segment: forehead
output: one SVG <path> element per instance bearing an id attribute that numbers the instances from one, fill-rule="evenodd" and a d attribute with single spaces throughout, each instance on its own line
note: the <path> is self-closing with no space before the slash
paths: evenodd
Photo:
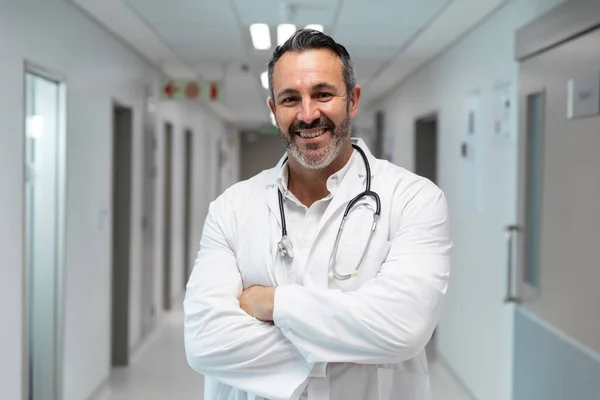
<path id="1" fill-rule="evenodd" d="M 327 49 L 317 49 L 300 52 L 290 51 L 286 53 L 279 59 L 274 68 L 273 75 L 273 85 L 275 90 L 290 87 L 314 84 L 326 82 L 332 85 L 343 84 L 343 70 L 341 61 L 336 54 Z"/>

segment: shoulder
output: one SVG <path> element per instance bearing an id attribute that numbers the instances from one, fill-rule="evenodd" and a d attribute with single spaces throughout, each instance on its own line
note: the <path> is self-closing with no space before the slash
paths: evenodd
<path id="1" fill-rule="evenodd" d="M 219 213 L 228 213 L 243 211 L 248 207 L 251 207 L 255 202 L 263 197 L 265 189 L 273 175 L 275 169 L 267 169 L 248 179 L 237 182 L 223 191 L 210 205 L 211 209 Z"/>

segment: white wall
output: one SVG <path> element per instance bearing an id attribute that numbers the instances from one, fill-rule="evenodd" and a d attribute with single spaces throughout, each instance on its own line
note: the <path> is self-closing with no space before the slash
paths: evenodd
<path id="1" fill-rule="evenodd" d="M 67 78 L 68 121 L 68 194 L 66 277 L 66 305 L 64 395 L 65 400 L 85 400 L 110 374 L 110 344 L 111 236 L 110 227 L 111 191 L 112 101 L 116 100 L 134 109 L 134 161 L 132 234 L 131 345 L 137 345 L 140 331 L 140 312 L 141 240 L 140 223 L 142 212 L 141 204 L 142 118 L 144 87 L 149 84 L 156 88 L 161 76 L 127 47 L 107 33 L 65 0 L 0 0 L 0 88 L 0 243 L 1 262 L 0 266 L 0 301 L 3 318 L 0 333 L 0 382 L 5 399 L 20 399 L 22 394 L 23 298 L 23 246 L 24 60 L 29 60 L 63 75 Z M 157 131 L 159 139 L 163 120 L 167 119 L 174 124 L 179 143 L 183 127 L 190 126 L 198 136 L 212 137 L 223 134 L 225 129 L 220 122 L 199 107 L 160 106 Z M 156 304 L 161 305 L 162 269 L 158 267 L 161 257 L 161 182 L 157 187 L 157 233 Z M 197 156 L 203 159 L 194 176 L 196 185 L 211 187 L 212 175 L 205 173 L 204 159 L 211 151 L 197 143 Z M 200 215 L 213 194 L 193 198 L 195 214 Z M 177 144 L 174 160 L 180 160 L 181 145 Z M 175 205 L 180 203 L 182 193 L 176 193 Z M 174 225 L 181 224 L 181 218 L 175 218 Z M 160 147 L 157 153 L 160 170 Z M 182 231 L 177 225 L 173 231 Z M 182 256 L 176 252 L 174 258 Z"/>
<path id="2" fill-rule="evenodd" d="M 513 54 L 515 31 L 520 27 L 556 5 L 563 0 L 512 0 L 442 55 L 411 76 L 389 95 L 370 110 L 363 110 L 357 125 L 369 126 L 377 109 L 386 110 L 386 141 L 395 145 L 394 163 L 413 169 L 413 140 L 415 119 L 432 111 L 439 112 L 439 184 L 448 196 L 455 245 L 453 256 L 453 271 L 445 311 L 438 330 L 438 348 L 442 356 L 477 398 L 486 400 L 509 399 L 512 377 L 512 307 L 501 305 L 506 291 L 506 246 L 503 231 L 505 226 L 515 221 L 516 193 L 516 142 L 514 137 L 504 140 L 492 137 L 492 89 L 496 83 L 512 79 L 516 82 L 518 70 Z M 483 148 L 484 158 L 483 209 L 481 214 L 466 209 L 461 191 L 463 182 L 459 147 L 465 133 L 464 102 L 469 92 L 477 89 L 482 90 L 484 135 Z"/>

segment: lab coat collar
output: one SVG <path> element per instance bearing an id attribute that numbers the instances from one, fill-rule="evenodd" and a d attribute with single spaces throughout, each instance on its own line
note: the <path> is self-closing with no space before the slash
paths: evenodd
<path id="1" fill-rule="evenodd" d="M 286 158 L 289 156 L 285 152 L 280 158 L 276 166 L 267 172 L 265 181 L 267 189 L 274 186 L 279 186 L 279 181 L 282 175 L 281 169 L 285 167 Z M 374 166 L 376 160 L 362 138 L 351 138 L 352 143 L 357 145 L 364 151 L 371 166 L 371 176 L 374 177 L 375 173 Z M 366 178 L 366 170 L 362 158 L 359 154 L 360 162 L 355 164 L 360 164 L 360 168 L 356 172 L 360 178 Z"/>
<path id="2" fill-rule="evenodd" d="M 360 154 L 355 154 L 358 158 L 353 162 L 339 186 L 321 221 L 319 231 L 340 208 L 345 205 L 359 193 L 365 190 L 366 176 L 366 168 L 363 160 Z M 277 191 L 280 186 L 278 183 L 287 153 L 280 158 L 277 166 L 268 171 L 265 178 L 266 188 L 265 189 L 266 202 L 270 210 L 281 226 L 281 219 Z M 358 138 L 351 138 L 352 143 L 358 145 L 365 153 L 370 165 L 371 175 L 371 179 L 375 178 L 377 171 L 377 160 L 372 154 L 362 139 Z"/>

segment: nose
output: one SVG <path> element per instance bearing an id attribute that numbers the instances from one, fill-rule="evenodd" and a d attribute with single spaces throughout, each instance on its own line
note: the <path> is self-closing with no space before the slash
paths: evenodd
<path id="1" fill-rule="evenodd" d="M 309 98 L 302 102 L 302 107 L 297 116 L 297 119 L 306 123 L 309 124 L 316 120 L 320 119 L 320 110 L 317 103 L 313 101 L 314 100 Z"/>

